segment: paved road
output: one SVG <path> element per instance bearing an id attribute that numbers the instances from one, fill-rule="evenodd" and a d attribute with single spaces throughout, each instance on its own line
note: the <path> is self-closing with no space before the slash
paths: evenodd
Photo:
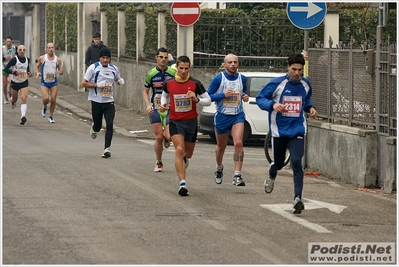
<path id="1" fill-rule="evenodd" d="M 267 196 L 263 191 L 262 184 L 268 166 L 260 146 L 246 146 L 243 174 L 247 187 L 231 186 L 229 177 L 232 173 L 232 147 L 226 153 L 225 173 L 226 178 L 222 185 L 216 185 L 213 180 L 214 162 L 214 144 L 204 140 L 199 140 L 188 170 L 189 197 L 181 197 L 177 194 L 178 184 L 173 165 L 174 151 L 171 147 L 164 152 L 165 170 L 162 174 L 152 172 L 153 164 L 152 138 L 124 135 L 122 130 L 114 136 L 111 159 L 102 159 L 103 133 L 94 141 L 89 136 L 90 121 L 75 117 L 79 110 L 76 103 L 62 103 L 71 106 L 57 108 L 55 124 L 49 124 L 40 115 L 40 98 L 34 95 L 34 88 L 28 100 L 28 123 L 24 126 L 19 126 L 19 106 L 13 110 L 8 106 L 3 107 L 3 264 L 10 264 L 210 264 L 264 265 L 269 264 L 308 264 L 308 243 L 313 242 L 396 242 L 396 195 L 383 195 L 376 191 L 360 191 L 356 186 L 322 177 L 305 177 L 305 189 L 304 193 L 306 209 L 301 215 L 293 216 L 289 210 L 292 204 L 292 173 L 288 168 L 279 173 L 275 191 Z"/>

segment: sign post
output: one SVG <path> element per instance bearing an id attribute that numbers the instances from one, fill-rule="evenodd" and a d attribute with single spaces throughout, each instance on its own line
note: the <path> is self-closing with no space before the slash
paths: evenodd
<path id="1" fill-rule="evenodd" d="M 303 53 L 305 57 L 306 62 L 304 72 L 304 76 L 307 77 L 308 75 L 308 67 L 307 60 L 308 52 L 309 34 L 308 30 L 316 27 L 322 23 L 325 18 L 327 12 L 327 8 L 326 3 L 319 2 L 315 3 L 311 2 L 291 2 L 287 4 L 287 15 L 292 24 L 299 28 L 304 30 L 304 49 Z"/>
<path id="2" fill-rule="evenodd" d="M 201 10 L 198 2 L 174 2 L 171 7 L 171 14 L 174 21 L 179 25 L 178 32 L 178 40 L 179 38 L 179 30 L 183 27 L 183 36 L 184 38 L 183 43 L 184 45 L 183 50 L 183 54 L 187 56 L 187 27 L 190 27 L 190 31 L 193 32 L 193 24 L 198 21 L 201 13 Z M 179 41 L 177 42 L 178 48 L 178 53 L 181 54 L 180 48 Z"/>

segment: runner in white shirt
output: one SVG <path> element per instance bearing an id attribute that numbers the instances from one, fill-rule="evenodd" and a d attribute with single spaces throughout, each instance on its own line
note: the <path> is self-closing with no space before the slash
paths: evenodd
<path id="1" fill-rule="evenodd" d="M 56 105 L 56 100 L 58 92 L 58 87 L 57 70 L 59 75 L 63 75 L 62 60 L 54 54 L 55 48 L 53 43 L 47 43 L 47 54 L 40 56 L 36 65 L 36 78 L 41 78 L 41 91 L 43 100 L 43 105 L 41 115 L 45 118 L 47 109 L 47 104 L 50 102 L 50 115 L 48 119 L 48 123 L 55 123 L 53 116 Z M 49 91 L 51 95 L 51 103 L 49 97 Z"/>
<path id="2" fill-rule="evenodd" d="M 97 134 L 101 129 L 103 115 L 106 122 L 105 141 L 104 150 L 102 156 L 103 158 L 107 158 L 111 157 L 111 153 L 110 148 L 113 135 L 113 123 L 115 115 L 114 96 L 113 98 L 114 90 L 114 83 L 121 85 L 124 85 L 124 79 L 120 77 L 120 73 L 117 67 L 110 63 L 111 57 L 111 51 L 107 48 L 102 48 L 99 53 L 99 62 L 94 63 L 89 66 L 84 76 L 81 86 L 90 89 L 88 99 L 91 103 L 92 107 L 92 118 L 93 122 L 90 130 L 90 134 L 93 139 L 97 138 Z"/>

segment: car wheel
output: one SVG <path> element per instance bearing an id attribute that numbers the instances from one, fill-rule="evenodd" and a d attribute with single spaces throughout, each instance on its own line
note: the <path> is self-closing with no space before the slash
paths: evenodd
<path id="1" fill-rule="evenodd" d="M 215 134 L 213 133 L 209 134 L 209 135 L 212 141 L 216 144 L 217 143 Z"/>

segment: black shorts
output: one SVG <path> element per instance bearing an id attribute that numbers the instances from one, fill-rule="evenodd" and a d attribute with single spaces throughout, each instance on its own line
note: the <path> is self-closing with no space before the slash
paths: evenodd
<path id="1" fill-rule="evenodd" d="M 197 139 L 198 125 L 197 117 L 193 119 L 189 120 L 170 120 L 169 125 L 169 131 L 171 136 L 178 134 L 180 134 L 184 136 L 184 141 L 192 143 L 195 143 Z"/>
<path id="2" fill-rule="evenodd" d="M 25 81 L 21 83 L 18 83 L 11 81 L 10 86 L 12 89 L 17 91 L 21 89 L 29 86 L 28 80 Z"/>

